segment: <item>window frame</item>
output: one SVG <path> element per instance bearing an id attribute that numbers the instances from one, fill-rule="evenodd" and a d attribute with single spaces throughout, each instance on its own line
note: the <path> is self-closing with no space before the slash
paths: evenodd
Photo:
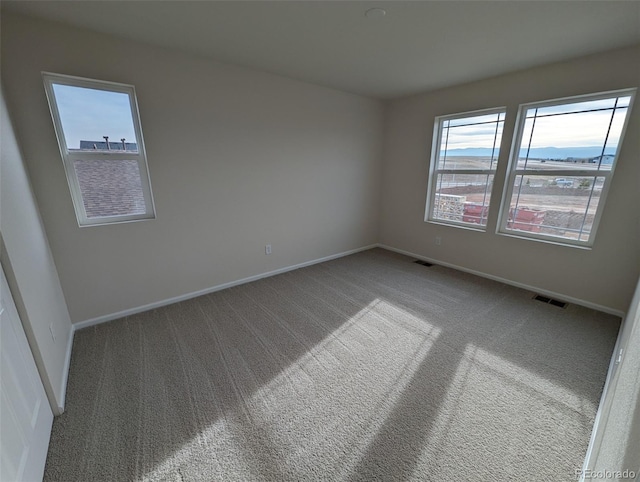
<path id="1" fill-rule="evenodd" d="M 435 196 L 437 193 L 437 182 L 438 174 L 478 174 L 493 175 L 495 180 L 499 163 L 499 154 L 495 157 L 495 169 L 438 169 L 439 155 L 442 143 L 442 126 L 444 121 L 476 116 L 496 114 L 503 114 L 504 116 L 500 143 L 496 146 L 499 153 L 503 139 L 504 129 L 507 118 L 507 109 L 505 106 L 497 107 L 464 112 L 453 114 L 440 115 L 435 117 L 433 135 L 425 209 L 424 221 L 430 223 L 438 224 L 482 232 L 487 232 L 487 224 L 471 223 L 435 218 L 433 215 L 433 210 L 435 203 Z M 487 220 L 489 216 L 491 208 L 489 204 L 487 214 Z M 489 194 L 489 200 L 493 191 L 493 187 Z"/>
<path id="2" fill-rule="evenodd" d="M 142 221 L 156 218 L 155 208 L 150 178 L 135 89 L 133 85 L 73 76 L 48 72 L 42 72 L 46 96 L 52 118 L 55 133 L 64 167 L 77 220 L 79 227 L 95 226 Z M 123 152 L 104 150 L 86 150 L 70 151 L 66 141 L 53 86 L 55 84 L 120 93 L 128 95 L 138 152 Z M 145 205 L 145 212 L 141 214 L 132 214 L 92 217 L 87 216 L 79 181 L 74 166 L 75 160 L 124 160 L 137 162 Z"/>
<path id="3" fill-rule="evenodd" d="M 547 243 L 586 249 L 591 249 L 594 243 L 601 217 L 605 207 L 608 193 L 625 135 L 631 112 L 635 100 L 636 88 L 627 88 L 618 90 L 539 101 L 520 104 L 518 110 L 500 205 L 496 234 Z M 519 156 L 526 120 L 527 109 L 539 108 L 590 101 L 594 101 L 623 96 L 630 96 L 628 107 L 613 161 L 610 170 L 590 169 L 577 170 L 573 169 L 546 169 L 542 170 L 524 169 L 518 169 Z M 509 215 L 517 175 L 543 175 L 551 178 L 582 177 L 588 177 L 597 178 L 604 178 L 604 183 L 600 195 L 589 237 L 586 241 L 575 240 L 553 235 L 508 229 Z"/>

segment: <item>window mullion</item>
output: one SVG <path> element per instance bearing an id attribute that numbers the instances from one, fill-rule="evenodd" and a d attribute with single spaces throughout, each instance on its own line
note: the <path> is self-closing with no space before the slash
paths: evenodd
<path id="1" fill-rule="evenodd" d="M 525 171 L 528 163 L 532 140 L 536 122 L 537 110 L 536 108 L 533 118 L 530 137 L 527 147 L 527 154 L 526 154 L 524 167 Z M 516 197 L 515 209 L 518 209 L 524 177 L 524 174 L 522 174 L 520 184 L 518 185 L 518 189 Z M 515 162 L 516 168 L 519 161 L 520 148 L 518 147 L 515 153 Z M 518 176 L 517 172 L 514 178 L 514 183 Z M 524 121 L 523 123 L 523 129 L 524 127 Z M 506 214 L 509 216 L 509 213 Z"/>
<path id="2" fill-rule="evenodd" d="M 437 169 L 436 174 L 455 174 L 476 175 L 495 174 L 497 170 L 493 169 Z"/>
<path id="3" fill-rule="evenodd" d="M 71 161 L 80 160 L 102 160 L 106 161 L 113 160 L 136 160 L 144 159 L 139 152 L 129 152 L 131 153 L 121 152 L 116 153 L 114 152 L 106 154 L 102 152 L 88 151 L 76 151 L 74 152 L 68 152 L 65 157 Z"/>
<path id="4" fill-rule="evenodd" d="M 544 177 L 557 177 L 561 176 L 566 177 L 609 177 L 611 173 L 609 170 L 582 170 L 578 171 L 572 170 L 551 169 L 547 170 L 538 170 L 534 171 L 530 170 L 518 169 L 513 171 L 516 175 L 522 175 Z"/>

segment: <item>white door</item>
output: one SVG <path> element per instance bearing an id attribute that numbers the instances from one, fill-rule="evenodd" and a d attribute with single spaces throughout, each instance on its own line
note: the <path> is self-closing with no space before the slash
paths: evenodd
<path id="1" fill-rule="evenodd" d="M 42 481 L 53 418 L 53 414 L 48 401 L 6 280 L 4 273 L 0 270 L 2 276 L 0 291 L 0 373 L 0 481 Z"/>

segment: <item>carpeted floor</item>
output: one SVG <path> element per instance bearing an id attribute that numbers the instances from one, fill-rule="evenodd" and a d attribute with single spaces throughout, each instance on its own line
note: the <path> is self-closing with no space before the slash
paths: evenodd
<path id="1" fill-rule="evenodd" d="M 574 471 L 581 467 L 620 322 L 618 318 L 573 305 L 564 309 L 532 300 L 532 293 L 442 267 L 424 267 L 403 256 L 376 249 L 230 289 L 80 331 L 75 335 L 65 414 L 55 419 L 45 474 L 47 481 L 150 480 L 187 481 L 419 480 L 434 481 L 576 480 Z"/>

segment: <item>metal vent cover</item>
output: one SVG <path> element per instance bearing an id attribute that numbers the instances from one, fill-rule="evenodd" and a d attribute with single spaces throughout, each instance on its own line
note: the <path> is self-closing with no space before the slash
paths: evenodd
<path id="1" fill-rule="evenodd" d="M 562 308 L 566 308 L 568 304 L 568 303 L 555 299 L 541 295 L 536 294 L 538 295 L 534 295 L 533 299 L 541 302 Z"/>
<path id="2" fill-rule="evenodd" d="M 423 260 L 415 260 L 414 263 L 424 266 L 429 267 L 433 266 L 433 264 Z"/>

